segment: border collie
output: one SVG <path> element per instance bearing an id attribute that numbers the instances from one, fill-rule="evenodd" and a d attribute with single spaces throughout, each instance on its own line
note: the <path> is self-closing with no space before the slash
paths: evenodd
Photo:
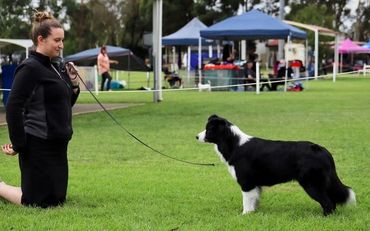
<path id="1" fill-rule="evenodd" d="M 330 153 L 325 148 L 313 143 L 306 141 L 272 141 L 250 136 L 242 132 L 239 128 L 223 118 L 213 115 L 208 118 L 206 126 L 206 130 L 200 133 L 196 136 L 197 140 L 215 144 L 215 148 L 216 152 L 227 166 L 230 173 L 237 182 L 241 186 L 243 198 L 243 215 L 255 211 L 261 192 L 261 186 L 271 186 L 280 183 L 297 180 L 309 196 L 320 204 L 323 210 L 325 216 L 331 214 L 336 208 L 336 204 L 352 203 L 356 202 L 355 194 L 352 189 L 342 183 L 336 173 L 334 161 Z"/>

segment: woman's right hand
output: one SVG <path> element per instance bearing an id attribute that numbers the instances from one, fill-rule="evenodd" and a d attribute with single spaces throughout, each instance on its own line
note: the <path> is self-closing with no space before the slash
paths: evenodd
<path id="1" fill-rule="evenodd" d="M 13 156 L 17 154 L 19 154 L 13 150 L 13 148 L 12 144 L 3 144 L 5 145 L 1 145 L 2 151 L 7 155 Z"/>

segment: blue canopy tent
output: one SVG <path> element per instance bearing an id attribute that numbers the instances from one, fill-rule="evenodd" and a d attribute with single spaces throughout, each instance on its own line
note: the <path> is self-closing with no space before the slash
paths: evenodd
<path id="1" fill-rule="evenodd" d="M 370 49 L 370 41 L 366 43 L 362 46 L 362 47 Z"/>
<path id="2" fill-rule="evenodd" d="M 187 24 L 177 31 L 173 33 L 162 38 L 162 45 L 167 46 L 188 46 L 188 71 L 190 71 L 191 55 L 191 50 L 190 46 L 198 46 L 199 44 L 200 34 L 200 30 L 205 29 L 208 27 L 203 23 L 196 17 L 189 22 Z M 213 44 L 213 41 L 207 41 L 206 39 L 202 39 L 202 44 L 209 45 Z M 202 48 L 198 47 L 198 57 L 202 54 L 200 49 Z"/>
<path id="3" fill-rule="evenodd" d="M 234 16 L 226 19 L 207 28 L 200 31 L 200 34 L 202 38 L 225 40 L 232 40 L 255 39 L 284 39 L 288 37 L 298 39 L 306 39 L 307 35 L 304 31 L 285 23 L 278 19 L 272 17 L 257 10 L 252 10 L 241 15 Z"/>
<path id="4" fill-rule="evenodd" d="M 111 64 L 111 68 L 119 70 L 136 71 L 148 71 L 149 69 L 140 58 L 134 55 L 129 49 L 107 45 L 107 50 L 108 56 L 119 62 L 118 64 Z M 100 48 L 95 48 L 82 51 L 75 54 L 65 57 L 65 62 L 73 62 L 78 65 L 85 66 L 92 66 L 96 65 L 97 61 L 97 57 L 100 51 Z"/>
<path id="5" fill-rule="evenodd" d="M 200 31 L 201 38 L 224 40 L 235 40 L 258 39 L 287 39 L 289 44 L 291 39 L 307 39 L 307 33 L 280 20 L 272 17 L 258 10 L 255 9 L 245 13 L 228 18 L 209 27 Z M 256 87 L 257 94 L 259 94 L 259 87 Z M 285 91 L 287 85 L 285 83 Z"/>
<path id="6" fill-rule="evenodd" d="M 200 35 L 199 31 L 207 28 L 207 26 L 200 21 L 197 17 L 193 18 L 193 19 L 180 29 L 174 33 L 169 35 L 162 38 L 162 45 L 169 46 L 174 46 L 179 45 L 190 46 L 192 45 L 197 46 L 199 41 Z M 206 39 L 202 39 L 202 44 L 206 43 Z"/>
<path id="7" fill-rule="evenodd" d="M 118 64 L 111 64 L 112 69 L 128 71 L 128 81 L 130 81 L 130 71 L 151 71 L 145 64 L 143 60 L 133 54 L 129 49 L 107 45 L 107 52 L 109 57 L 114 60 L 118 61 Z M 100 48 L 93 48 L 65 57 L 65 62 L 73 62 L 77 65 L 84 66 L 93 66 L 97 64 L 97 57 L 100 52 Z M 98 91 L 98 77 L 96 72 L 94 82 L 95 88 L 96 94 Z"/>

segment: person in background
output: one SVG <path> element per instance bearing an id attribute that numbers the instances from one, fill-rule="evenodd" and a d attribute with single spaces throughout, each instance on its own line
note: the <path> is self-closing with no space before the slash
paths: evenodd
<path id="1" fill-rule="evenodd" d="M 281 60 L 280 62 L 278 71 L 277 76 L 279 78 L 285 78 L 286 66 L 286 62 L 285 60 Z M 291 68 L 292 63 L 290 60 L 288 63 L 287 76 L 288 80 L 290 78 L 292 78 L 293 73 L 292 66 Z"/>
<path id="2" fill-rule="evenodd" d="M 108 92 L 110 89 L 110 85 L 112 78 L 109 73 L 110 69 L 110 65 L 111 63 L 116 64 L 118 64 L 118 61 L 114 60 L 110 60 L 107 53 L 107 47 L 104 45 L 103 45 L 100 50 L 100 52 L 97 58 L 97 61 L 99 73 L 102 77 L 101 88 L 100 90 L 103 91 L 105 83 L 107 80 L 106 89 Z"/>
<path id="3" fill-rule="evenodd" d="M 63 47 L 64 31 L 61 24 L 48 12 L 35 12 L 31 38 L 36 48 L 30 52 L 29 58 L 22 62 L 16 69 L 13 83 L 6 107 L 6 116 L 11 144 L 5 144 L 0 147 L 6 155 L 13 156 L 18 155 L 21 174 L 21 187 L 15 187 L 0 181 L 0 197 L 15 204 L 28 206 L 47 207 L 62 205 L 66 199 L 68 180 L 67 146 L 72 136 L 72 107 L 75 103 L 80 92 L 78 74 L 73 64 L 69 62 L 66 68 L 62 63 L 57 61 Z"/>
<path id="4" fill-rule="evenodd" d="M 253 68 L 253 61 L 247 61 L 245 65 L 244 71 L 245 83 L 246 84 L 255 84 L 256 82 L 256 73 Z M 245 85 L 244 88 L 246 92 L 248 88 L 248 85 Z"/>

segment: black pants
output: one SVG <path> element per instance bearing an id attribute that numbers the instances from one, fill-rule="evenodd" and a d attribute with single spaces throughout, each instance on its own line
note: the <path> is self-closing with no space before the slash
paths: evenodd
<path id="1" fill-rule="evenodd" d="M 62 204 L 65 202 L 68 182 L 68 173 L 67 150 L 68 141 L 54 141 L 46 140 L 27 134 L 27 142 L 25 151 L 19 154 L 19 162 L 21 173 L 21 185 L 22 193 L 21 204 L 28 206 L 36 206 L 44 208 L 52 206 L 57 206 Z"/>
<path id="2" fill-rule="evenodd" d="M 103 73 L 102 74 L 101 90 L 102 91 L 104 91 L 104 87 L 106 80 L 108 80 L 106 90 L 110 90 L 110 85 L 112 78 L 109 73 L 110 72 L 105 72 Z"/>

